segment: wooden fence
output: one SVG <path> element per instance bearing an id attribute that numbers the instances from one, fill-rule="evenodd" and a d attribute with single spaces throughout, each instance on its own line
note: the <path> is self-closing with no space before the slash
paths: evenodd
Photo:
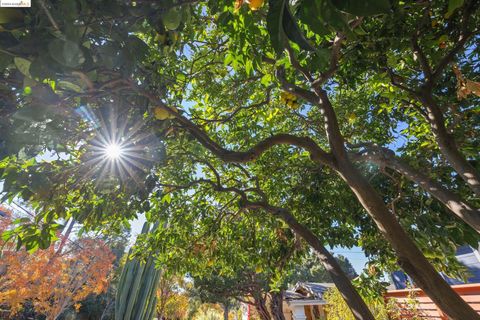
<path id="1" fill-rule="evenodd" d="M 402 319 L 408 319 L 412 318 L 412 309 L 416 309 L 416 314 L 425 319 L 448 320 L 448 317 L 440 311 L 440 310 L 424 292 L 421 289 L 415 288 L 414 289 L 394 290 L 389 290 L 385 295 L 385 300 L 395 299 L 400 309 Z M 453 285 L 452 288 L 476 311 L 480 314 L 480 283 L 473 284 Z"/>

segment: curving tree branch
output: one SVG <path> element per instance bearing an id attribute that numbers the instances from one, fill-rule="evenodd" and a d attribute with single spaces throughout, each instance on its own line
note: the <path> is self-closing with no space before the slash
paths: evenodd
<path id="1" fill-rule="evenodd" d="M 404 176 L 413 182 L 418 184 L 422 189 L 430 194 L 438 200 L 459 218 L 469 225 L 480 234 L 480 209 L 471 206 L 467 203 L 459 196 L 425 174 L 419 171 L 400 159 L 390 150 L 385 148 L 371 146 L 366 148 L 366 151 L 359 154 L 354 154 L 351 156 L 352 160 L 362 162 L 371 162 L 383 167 L 387 167 L 396 171 Z"/>
<path id="2" fill-rule="evenodd" d="M 167 111 L 174 116 L 176 121 L 180 124 L 206 148 L 222 160 L 229 163 L 243 163 L 252 161 L 258 158 L 265 152 L 277 145 L 288 145 L 293 146 L 307 150 L 310 154 L 310 156 L 313 161 L 327 165 L 332 165 L 333 159 L 331 155 L 318 146 L 316 142 L 309 137 L 300 137 L 288 134 L 277 134 L 264 139 L 248 150 L 244 151 L 234 151 L 226 149 L 209 137 L 208 134 L 191 121 L 165 104 L 164 102 L 147 92 L 135 87 L 135 90 L 149 99 L 152 104 Z"/>

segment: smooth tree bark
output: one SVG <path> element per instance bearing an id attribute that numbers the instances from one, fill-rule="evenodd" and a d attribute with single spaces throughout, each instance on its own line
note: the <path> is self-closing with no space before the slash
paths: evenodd
<path id="1" fill-rule="evenodd" d="M 392 246 L 395 251 L 398 258 L 398 263 L 406 273 L 410 275 L 415 282 L 432 300 L 440 309 L 452 319 L 460 320 L 467 319 L 480 319 L 480 317 L 450 286 L 433 267 L 414 243 L 397 220 L 395 216 L 389 211 L 382 199 L 370 184 L 357 170 L 351 163 L 342 163 L 339 173 L 355 194 L 364 207 L 374 220 L 380 231 Z"/>

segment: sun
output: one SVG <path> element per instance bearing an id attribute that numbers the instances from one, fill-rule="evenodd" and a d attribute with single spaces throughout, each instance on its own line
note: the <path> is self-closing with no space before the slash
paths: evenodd
<path id="1" fill-rule="evenodd" d="M 111 160 L 115 160 L 121 158 L 123 151 L 120 145 L 116 143 L 111 143 L 105 146 L 105 148 L 104 153 L 107 158 Z"/>
<path id="2" fill-rule="evenodd" d="M 84 152 L 81 156 L 81 167 L 82 181 L 91 181 L 103 192 L 111 192 L 120 186 L 131 189 L 145 187 L 145 177 L 150 174 L 157 164 L 162 162 L 165 157 L 165 146 L 155 132 L 148 127 L 141 111 L 137 114 L 120 112 L 114 107 L 107 107 L 94 111 L 87 106 L 81 116 L 89 127 L 91 134 L 85 144 L 80 146 Z M 83 115 L 88 113 L 88 117 Z"/>

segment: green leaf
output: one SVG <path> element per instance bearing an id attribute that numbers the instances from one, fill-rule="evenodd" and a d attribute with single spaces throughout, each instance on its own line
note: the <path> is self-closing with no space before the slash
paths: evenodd
<path id="1" fill-rule="evenodd" d="M 53 78 L 55 75 L 55 70 L 52 69 L 52 65 L 60 66 L 46 53 L 42 54 L 33 61 L 30 67 L 30 72 L 33 79 L 41 80 L 49 78 Z"/>
<path id="2" fill-rule="evenodd" d="M 65 66 L 73 68 L 77 67 L 85 62 L 85 58 L 83 53 L 80 47 L 77 43 L 68 40 L 64 41 L 60 39 L 54 39 L 48 46 L 49 52 L 52 58 L 59 63 Z"/>
<path id="3" fill-rule="evenodd" d="M 31 63 L 29 60 L 19 57 L 15 57 L 14 60 L 15 65 L 20 72 L 24 75 L 30 78 L 31 78 L 29 70 Z"/>
<path id="4" fill-rule="evenodd" d="M 12 56 L 0 52 L 0 72 L 1 72 L 13 61 Z"/>
<path id="5" fill-rule="evenodd" d="M 449 0 L 448 5 L 447 13 L 445 14 L 445 18 L 450 18 L 457 9 L 463 6 L 464 2 L 464 0 Z"/>
<path id="6" fill-rule="evenodd" d="M 247 75 L 251 75 L 251 74 L 253 70 L 253 64 L 252 60 L 246 60 L 245 65 L 245 70 Z"/>
<path id="7" fill-rule="evenodd" d="M 331 56 L 331 50 L 326 48 L 318 48 L 315 52 L 315 59 L 313 59 L 311 67 L 318 70 L 323 70 L 327 68 L 329 64 Z"/>
<path id="8" fill-rule="evenodd" d="M 365 31 L 365 28 L 364 30 L 360 24 L 359 26 L 358 26 L 353 30 L 355 34 L 359 35 L 363 36 L 361 35 L 365 35 L 369 34 Z"/>
<path id="9" fill-rule="evenodd" d="M 170 9 L 167 12 L 162 15 L 162 21 L 164 25 L 167 30 L 175 30 L 179 27 L 182 20 L 182 12 L 180 8 L 178 7 L 174 7 Z"/>
<path id="10" fill-rule="evenodd" d="M 314 51 L 315 49 L 308 41 L 305 37 L 303 33 L 299 28 L 296 22 L 289 9 L 286 3 L 283 12 L 283 18 L 282 23 L 284 31 L 288 38 L 292 41 L 296 43 L 303 49 L 309 51 Z"/>
<path id="11" fill-rule="evenodd" d="M 288 3 L 285 1 L 281 1 L 269 0 L 269 9 L 267 17 L 267 27 L 270 37 L 272 45 L 277 55 L 281 54 L 284 48 L 284 42 L 287 38 L 293 42 L 297 43 L 303 50 L 313 51 L 314 49 L 307 40 L 298 26 L 288 7 Z"/>
<path id="12" fill-rule="evenodd" d="M 269 33 L 271 44 L 277 55 L 281 54 L 284 48 L 285 35 L 282 22 L 285 8 L 285 0 L 277 1 L 279 0 L 269 0 L 269 7 L 267 17 L 267 29 Z"/>
<path id="13" fill-rule="evenodd" d="M 14 22 L 22 22 L 24 19 L 24 15 L 22 11 L 18 9 L 6 8 L 0 8 L 0 24 L 2 24 Z"/>
<path id="14" fill-rule="evenodd" d="M 58 4 L 60 9 L 63 14 L 63 18 L 66 20 L 74 20 L 78 13 L 77 10 L 78 12 L 77 2 L 74 0 L 63 0 Z"/>
<path id="15" fill-rule="evenodd" d="M 272 80 L 272 78 L 271 74 L 265 74 L 261 79 L 261 84 L 265 86 L 266 87 L 270 85 Z"/>
<path id="16" fill-rule="evenodd" d="M 143 58 L 148 52 L 148 47 L 146 43 L 144 41 L 139 38 L 135 36 L 129 36 L 127 40 L 128 49 L 132 56 L 135 56 L 135 58 Z"/>
<path id="17" fill-rule="evenodd" d="M 38 250 L 39 246 L 39 245 L 38 241 L 30 241 L 25 244 L 25 246 L 27 251 L 31 254 Z"/>
<path id="18" fill-rule="evenodd" d="M 297 8 L 297 10 L 295 14 L 301 22 L 305 24 L 314 32 L 320 35 L 325 35 L 329 33 L 326 22 L 321 19 L 320 12 L 317 1 L 307 1 L 303 0 L 305 1 L 301 1 Z"/>
<path id="19" fill-rule="evenodd" d="M 78 93 L 82 93 L 83 91 L 83 89 L 78 85 L 74 83 L 66 81 L 61 80 L 59 81 L 58 82 L 58 87 L 68 90 L 73 91 Z"/>
<path id="20" fill-rule="evenodd" d="M 389 0 L 361 0 L 363 1 L 355 0 L 332 0 L 332 4 L 338 9 L 345 12 L 358 16 L 367 16 L 385 13 L 388 13 L 391 5 Z"/>
<path id="21" fill-rule="evenodd" d="M 164 195 L 161 200 L 161 203 L 166 203 L 170 204 L 172 199 L 171 200 L 171 195 L 172 194 L 168 193 Z"/>
<path id="22" fill-rule="evenodd" d="M 323 21 L 332 27 L 336 30 L 344 31 L 349 30 L 349 27 L 345 15 L 340 12 L 332 3 L 331 0 L 320 0 L 318 6 L 318 13 Z"/>

